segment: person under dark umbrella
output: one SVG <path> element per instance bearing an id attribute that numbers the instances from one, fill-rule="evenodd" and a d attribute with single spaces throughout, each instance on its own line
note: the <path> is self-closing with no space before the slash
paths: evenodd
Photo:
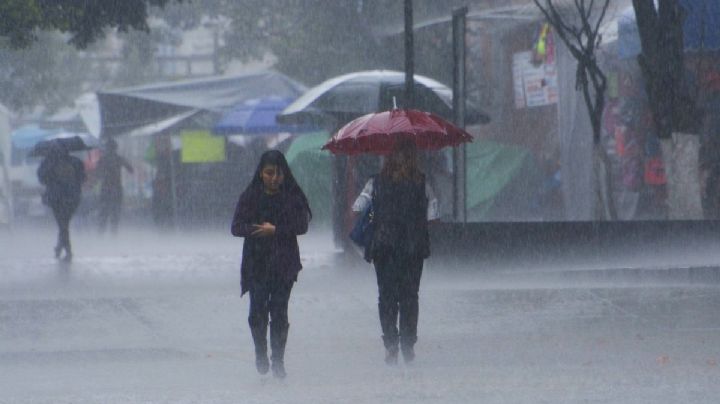
<path id="1" fill-rule="evenodd" d="M 123 197 L 122 174 L 122 169 L 125 168 L 129 173 L 133 173 L 133 168 L 125 158 L 117 154 L 117 144 L 112 138 L 106 141 L 104 152 L 98 162 L 96 170 L 101 183 L 99 202 L 100 206 L 99 217 L 99 227 L 101 232 L 104 232 L 109 219 L 113 233 L 117 232 L 121 210 Z"/>
<path id="2" fill-rule="evenodd" d="M 285 378 L 284 356 L 289 327 L 288 306 L 291 290 L 301 268 L 297 236 L 306 233 L 312 214 L 306 196 L 296 181 L 283 154 L 275 149 L 262 154 L 253 178 L 238 200 L 231 226 L 231 235 L 244 238 L 241 268 L 241 293 L 250 292 L 250 311 L 248 319 L 255 347 L 257 371 L 261 374 L 267 373 L 270 367 L 267 352 L 267 336 L 269 319 L 272 367 L 273 375 L 279 378 Z"/>
<path id="3" fill-rule="evenodd" d="M 65 147 L 57 141 L 47 152 L 46 156 L 40 165 L 37 173 L 39 182 L 46 187 L 43 200 L 51 209 L 58 225 L 58 237 L 54 252 L 56 258 L 60 258 L 62 251 L 65 251 L 64 261 L 72 260 L 72 251 L 69 232 L 69 224 L 81 200 L 81 187 L 86 178 L 83 162 L 78 158 L 70 155 Z"/>
<path id="4" fill-rule="evenodd" d="M 400 349 L 407 364 L 415 359 L 414 346 L 417 340 L 417 330 L 419 311 L 419 289 L 424 261 L 430 254 L 428 220 L 438 219 L 437 200 L 418 167 L 417 146 L 411 139 L 405 139 L 397 142 L 391 153 L 386 159 L 379 175 L 370 179 L 353 205 L 353 212 L 363 212 L 368 203 L 372 202 L 374 230 L 372 240 L 365 250 L 365 259 L 374 263 L 378 287 L 378 309 L 383 341 L 386 351 L 385 362 L 391 365 L 397 364 Z"/>

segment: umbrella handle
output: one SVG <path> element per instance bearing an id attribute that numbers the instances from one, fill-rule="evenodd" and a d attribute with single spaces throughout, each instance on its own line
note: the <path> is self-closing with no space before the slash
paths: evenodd
<path id="1" fill-rule="evenodd" d="M 394 96 L 392 97 L 393 103 L 393 109 L 397 109 L 397 105 L 396 96 Z"/>

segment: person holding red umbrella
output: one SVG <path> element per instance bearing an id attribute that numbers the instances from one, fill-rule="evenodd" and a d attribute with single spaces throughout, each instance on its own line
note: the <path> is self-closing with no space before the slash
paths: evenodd
<path id="1" fill-rule="evenodd" d="M 387 157 L 380 174 L 370 179 L 353 206 L 353 211 L 360 212 L 372 201 L 374 214 L 373 221 L 375 229 L 371 243 L 366 249 L 365 258 L 374 263 L 377 279 L 379 299 L 378 303 L 379 317 L 386 351 L 385 362 L 391 365 L 397 364 L 400 350 L 406 363 L 412 362 L 415 357 L 414 346 L 417 340 L 417 329 L 419 310 L 419 289 L 424 260 L 431 255 L 427 220 L 437 218 L 437 202 L 433 195 L 429 210 L 428 196 L 433 192 L 427 189 L 425 175 L 418 169 L 417 147 L 413 139 L 404 139 L 396 142 L 392 151 Z"/>
<path id="2" fill-rule="evenodd" d="M 365 248 L 365 259 L 374 264 L 376 272 L 379 298 L 378 305 L 384 345 L 386 349 L 385 362 L 391 365 L 397 364 L 400 350 L 406 363 L 412 362 L 415 357 L 414 346 L 417 340 L 417 329 L 419 310 L 419 288 L 424 261 L 431 254 L 427 220 L 438 219 L 437 200 L 418 166 L 418 149 L 435 150 L 472 141 L 472 136 L 464 130 L 430 112 L 412 109 L 395 109 L 368 114 L 353 120 L 338 130 L 322 148 L 333 153 L 351 155 L 369 153 L 387 156 L 380 173 L 369 180 L 363 191 L 353 205 L 353 211 L 362 213 L 371 202 L 373 213 L 373 232 L 369 243 Z"/>

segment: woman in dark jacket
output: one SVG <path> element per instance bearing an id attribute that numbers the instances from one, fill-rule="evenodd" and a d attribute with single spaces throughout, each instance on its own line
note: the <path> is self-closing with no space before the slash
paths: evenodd
<path id="1" fill-rule="evenodd" d="M 270 368 L 267 352 L 267 339 L 268 323 L 270 318 L 270 339 L 272 351 L 272 365 L 273 375 L 280 378 L 285 377 L 284 354 L 289 325 L 288 318 L 288 304 L 291 290 L 301 268 L 297 236 L 306 233 L 312 215 L 306 196 L 295 180 L 283 154 L 272 149 L 262 155 L 252 181 L 241 195 L 236 207 L 231 227 L 232 234 L 237 237 L 244 237 L 241 270 L 241 291 L 250 293 L 250 311 L 248 319 L 255 346 L 257 371 L 264 375 Z"/>
<path id="2" fill-rule="evenodd" d="M 428 216 L 434 216 L 433 209 L 428 210 L 428 195 L 424 174 L 418 169 L 416 145 L 411 140 L 399 141 L 392 153 L 388 156 L 380 174 L 369 181 L 366 187 L 373 189 L 364 193 L 372 194 L 374 231 L 372 240 L 365 253 L 366 257 L 374 263 L 376 272 L 379 295 L 379 315 L 388 364 L 397 364 L 399 347 L 401 347 L 404 361 L 410 362 L 415 358 L 414 348 L 417 338 L 419 288 L 424 259 L 429 256 Z"/>

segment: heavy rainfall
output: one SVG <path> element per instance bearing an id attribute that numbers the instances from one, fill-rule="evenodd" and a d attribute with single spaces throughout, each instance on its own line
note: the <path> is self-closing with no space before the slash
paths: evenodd
<path id="1" fill-rule="evenodd" d="M 720 392 L 720 225 L 720 4 L 714 0 L 243 0 L 129 0 L 121 2 L 1 1 L 0 10 L 0 403 L 715 403 Z"/>

